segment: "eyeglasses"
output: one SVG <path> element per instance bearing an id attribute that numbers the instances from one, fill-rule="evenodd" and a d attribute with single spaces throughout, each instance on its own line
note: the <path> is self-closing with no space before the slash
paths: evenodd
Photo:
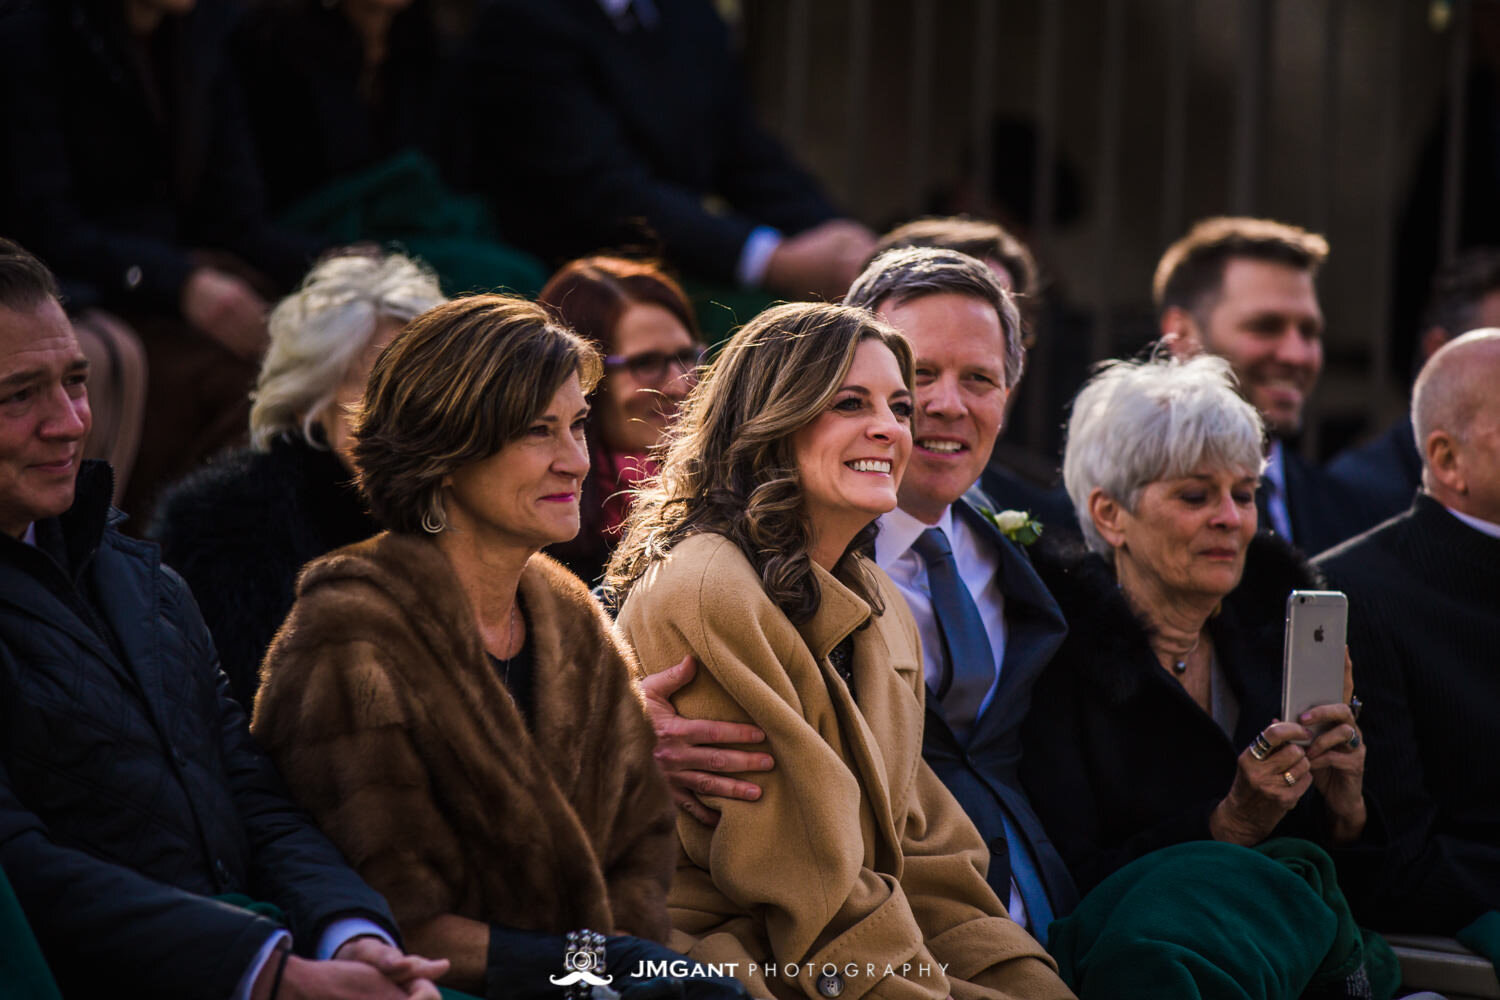
<path id="1" fill-rule="evenodd" d="M 626 356 L 612 355 L 604 357 L 604 365 L 609 370 L 625 369 L 638 381 L 644 384 L 659 384 L 668 378 L 669 368 L 676 368 L 676 375 L 692 373 L 702 363 L 706 353 L 702 347 L 691 346 L 672 353 L 653 351 Z"/>

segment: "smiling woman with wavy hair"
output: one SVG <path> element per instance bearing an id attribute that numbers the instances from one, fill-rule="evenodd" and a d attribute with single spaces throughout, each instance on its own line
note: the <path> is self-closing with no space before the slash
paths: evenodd
<path id="1" fill-rule="evenodd" d="M 760 728 L 777 762 L 756 802 L 703 796 L 719 817 L 714 827 L 678 813 L 680 852 L 668 901 L 674 928 L 691 940 L 690 957 L 742 971 L 751 993 L 764 997 L 859 995 L 944 998 L 1069 997 L 1038 943 L 1013 923 L 983 877 L 989 850 L 955 799 L 921 758 L 924 683 L 917 630 L 904 599 L 866 554 L 878 515 L 892 510 L 911 449 L 913 358 L 905 338 L 867 311 L 844 306 L 800 304 L 769 309 L 737 333 L 688 398 L 661 459 L 660 477 L 637 499 L 608 578 L 623 602 L 618 623 L 649 674 L 668 669 L 690 655 L 701 667 L 672 700 L 684 718 L 724 720 Z"/>
<path id="2" fill-rule="evenodd" d="M 621 600 L 645 568 L 687 535 L 707 530 L 731 538 L 755 567 L 769 596 L 795 624 L 809 619 L 817 608 L 818 588 L 810 564 L 811 532 L 802 510 L 802 496 L 791 435 L 829 405 L 851 367 L 857 347 L 869 338 L 888 346 L 909 384 L 913 357 L 904 338 L 863 310 L 790 303 L 764 311 L 733 338 L 684 404 L 661 452 L 662 470 L 639 494 L 606 579 Z M 879 610 L 881 597 L 863 568 L 852 562 L 851 587 Z M 848 548 L 852 553 L 874 538 L 873 521 L 858 532 Z"/>

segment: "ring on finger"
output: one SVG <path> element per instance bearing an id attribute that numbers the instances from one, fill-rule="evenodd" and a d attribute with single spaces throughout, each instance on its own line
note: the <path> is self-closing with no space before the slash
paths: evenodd
<path id="1" fill-rule="evenodd" d="M 1349 706 L 1354 719 L 1357 721 L 1361 713 L 1363 705 L 1362 700 L 1356 695 L 1352 695 L 1349 701 Z"/>
<path id="2" fill-rule="evenodd" d="M 1294 786 L 1298 780 L 1293 775 L 1291 771 L 1287 771 L 1282 774 L 1283 781 L 1289 786 Z"/>
<path id="3" fill-rule="evenodd" d="M 1264 732 L 1257 734 L 1250 748 L 1251 755 L 1256 759 L 1262 761 L 1266 759 L 1275 749 L 1271 743 L 1266 739 Z"/>
<path id="4" fill-rule="evenodd" d="M 1355 750 L 1361 745 L 1362 739 L 1358 730 L 1352 728 L 1350 737 L 1346 741 L 1346 747 L 1350 750 Z"/>

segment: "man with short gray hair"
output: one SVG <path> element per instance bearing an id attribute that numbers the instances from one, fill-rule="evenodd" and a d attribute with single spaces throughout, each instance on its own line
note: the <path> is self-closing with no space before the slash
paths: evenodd
<path id="1" fill-rule="evenodd" d="M 1500 811 L 1496 805 L 1500 766 L 1493 744 L 1494 717 L 1500 701 L 1495 637 L 1500 636 L 1500 393 L 1500 328 L 1471 331 L 1435 352 L 1417 379 L 1412 406 L 1415 436 L 1423 461 L 1422 488 L 1408 512 L 1322 555 L 1317 561 L 1332 583 L 1350 595 L 1349 641 L 1368 742 L 1367 787 L 1382 805 L 1391 834 L 1393 862 L 1374 899 L 1355 901 L 1363 919 L 1389 929 L 1453 933 L 1486 911 L 1500 909 Z"/>

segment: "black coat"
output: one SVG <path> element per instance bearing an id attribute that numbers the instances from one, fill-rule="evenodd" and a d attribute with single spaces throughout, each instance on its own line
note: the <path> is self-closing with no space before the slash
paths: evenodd
<path id="1" fill-rule="evenodd" d="M 1368 739 L 1367 784 L 1384 807 L 1394 847 L 1391 871 L 1363 907 L 1366 918 L 1384 927 L 1451 934 L 1485 910 L 1500 909 L 1500 759 L 1495 752 L 1495 717 L 1500 695 L 1500 541 L 1459 522 L 1430 497 L 1422 493 L 1407 513 L 1320 557 L 1319 565 L 1350 598 L 1349 641 L 1364 711 L 1360 721 Z"/>
<path id="2" fill-rule="evenodd" d="M 1292 447 L 1284 446 L 1282 450 L 1288 513 L 1292 531 L 1292 542 L 1302 552 L 1312 556 L 1353 536 L 1370 523 L 1365 502 L 1356 489 L 1332 478 L 1323 470 L 1309 463 Z M 1272 526 L 1266 510 L 1266 489 L 1257 492 L 1257 503 L 1262 531 Z"/>
<path id="3" fill-rule="evenodd" d="M 654 0 L 660 17 L 654 27 L 625 34 L 617 29 L 596 0 L 497 0 L 482 15 L 460 66 L 450 131 L 469 146 L 454 151 L 448 165 L 462 184 L 486 194 L 504 235 L 529 251 L 559 259 L 659 237 L 665 256 L 701 275 L 731 281 L 744 241 L 757 224 L 767 224 L 792 234 L 837 215 L 815 182 L 755 122 L 726 27 L 708 0 Z M 706 206 L 709 196 L 721 200 L 721 211 Z"/>
<path id="4" fill-rule="evenodd" d="M 235 695 L 249 712 L 258 686 L 260 662 L 275 633 L 292 607 L 297 576 L 306 562 L 375 534 L 379 529 L 347 471 L 331 451 L 310 446 L 302 437 L 275 438 L 268 453 L 245 449 L 224 454 L 171 488 L 160 502 L 149 535 L 161 543 L 163 561 L 183 575 L 198 600 Z"/>
<path id="5" fill-rule="evenodd" d="M 1209 625 L 1217 655 L 1239 704 L 1238 724 L 1232 739 L 1161 666 L 1150 646 L 1148 626 L 1131 609 L 1103 558 L 1077 550 L 1035 545 L 1034 562 L 1069 623 L 1068 636 L 1037 683 L 1023 731 L 1022 780 L 1042 820 L 1084 893 L 1123 865 L 1151 851 L 1177 843 L 1209 838 L 1209 814 L 1232 786 L 1239 754 L 1279 712 L 1285 597 L 1294 588 L 1315 588 L 1318 576 L 1290 547 L 1272 535 L 1260 534 L 1250 545 L 1244 578 Z M 1322 807 L 1314 789 L 1281 821 L 1274 834 L 1321 840 Z M 1375 839 L 1373 817 L 1365 836 Z"/>
<path id="6" fill-rule="evenodd" d="M 275 926 L 266 919 L 204 897 L 236 892 L 275 902 L 286 912 L 296 944 L 306 955 L 330 920 L 347 915 L 373 920 L 397 934 L 385 902 L 355 876 L 332 845 L 289 800 L 272 765 L 250 740 L 244 717 L 216 663 L 211 639 L 182 580 L 159 563 L 154 544 L 125 538 L 106 522 L 112 480 L 106 465 L 85 462 L 72 510 L 36 525 L 37 546 L 0 536 L 0 861 L 65 993 L 74 996 L 227 997 Z"/>
<path id="7" fill-rule="evenodd" d="M 238 88 L 229 66 L 227 41 L 238 7 L 229 0 L 200 0 L 190 15 L 166 17 L 148 44 L 136 44 L 123 24 L 121 0 L 51 0 L 9 5 L 16 12 L 0 16 L 0 94 L 26 96 L 0 102 L 0 229 L 46 260 L 78 304 L 92 301 L 123 309 L 177 316 L 182 285 L 193 266 L 189 251 L 200 248 L 229 252 L 287 286 L 293 285 L 319 247 L 310 240 L 272 228 L 265 220 L 261 187 Z"/>

